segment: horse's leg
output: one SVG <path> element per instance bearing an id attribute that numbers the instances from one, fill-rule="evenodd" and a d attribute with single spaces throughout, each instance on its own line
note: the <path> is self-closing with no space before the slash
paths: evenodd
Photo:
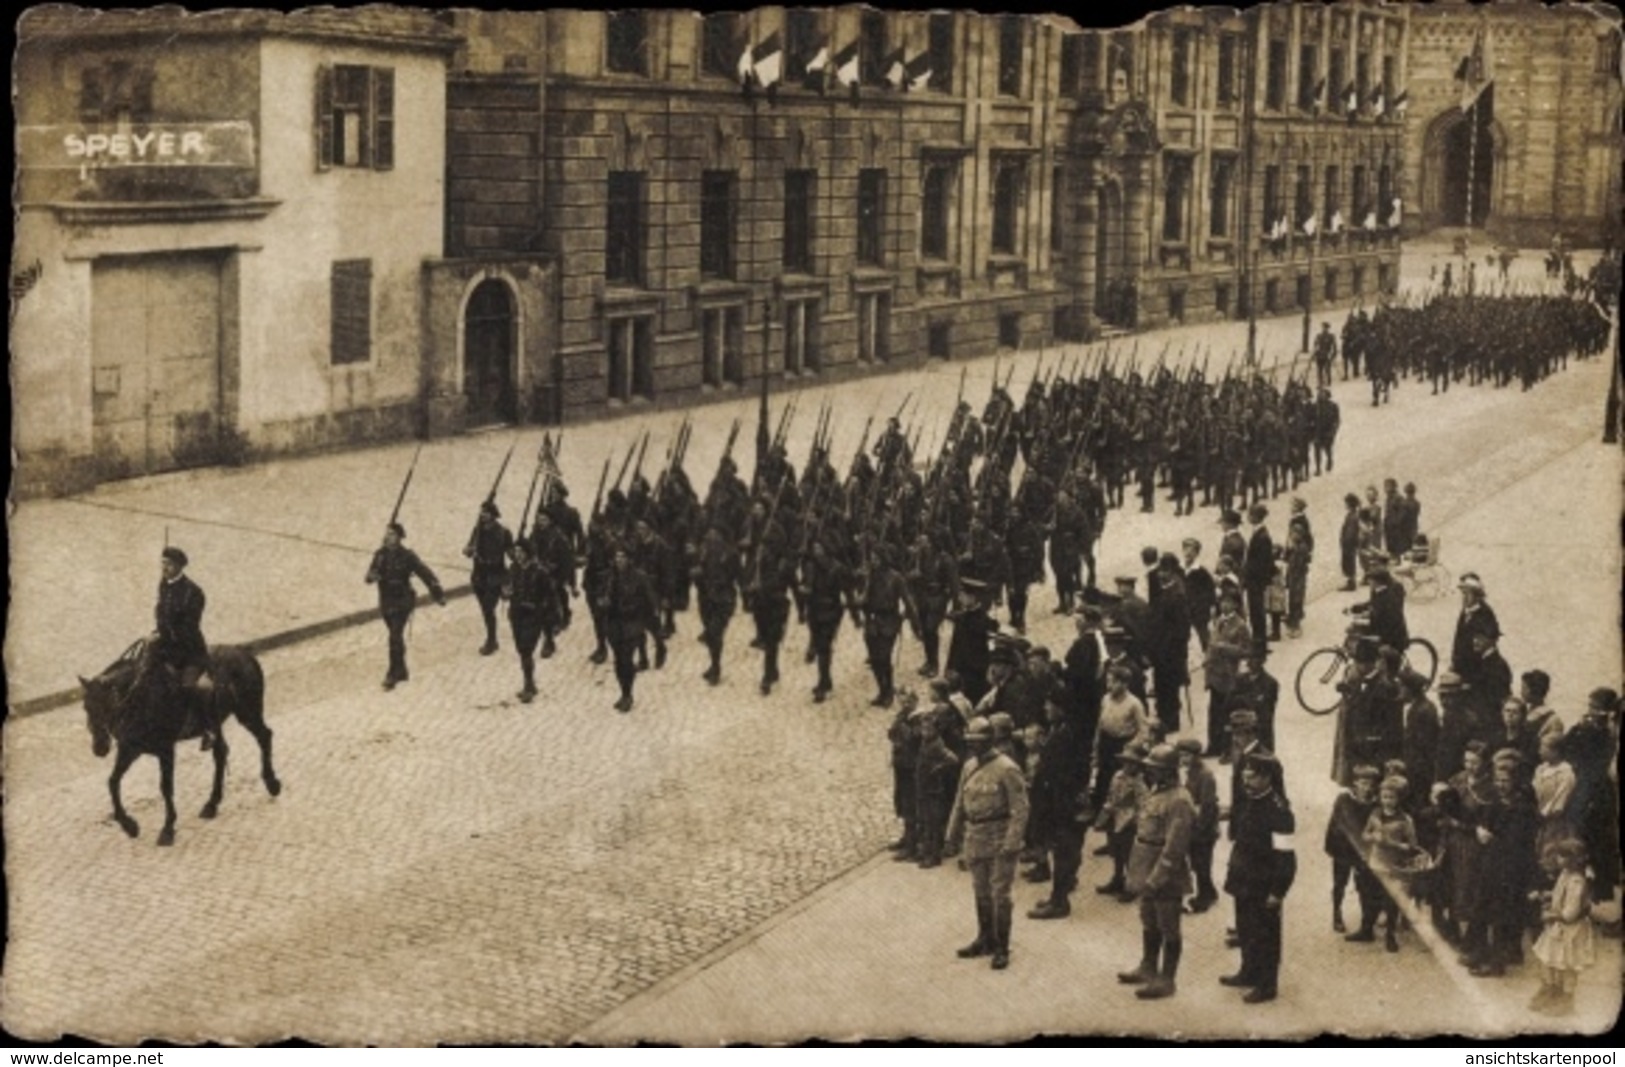
<path id="1" fill-rule="evenodd" d="M 160 766 L 160 786 L 165 808 L 165 823 L 156 841 L 159 846 L 171 846 L 174 841 L 177 816 L 173 798 L 174 770 L 174 746 L 170 745 L 157 753 Z"/>
<path id="2" fill-rule="evenodd" d="M 261 751 L 261 775 L 268 792 L 273 797 L 279 795 L 282 787 L 273 767 L 273 731 L 264 721 L 262 711 L 256 703 L 238 709 L 238 720 L 255 739 Z"/>
<path id="3" fill-rule="evenodd" d="M 109 787 L 113 809 L 113 817 L 122 830 L 132 839 L 139 835 L 139 827 L 136 821 L 126 813 L 121 800 L 121 781 L 127 771 L 137 757 L 137 752 L 121 743 L 117 747 L 114 766 L 109 779 Z"/>
<path id="4" fill-rule="evenodd" d="M 200 817 L 204 819 L 214 819 L 223 796 L 224 779 L 230 747 L 225 742 L 223 730 L 216 729 L 217 736 L 212 748 L 214 760 L 214 772 L 212 789 L 208 800 L 200 812 Z"/>

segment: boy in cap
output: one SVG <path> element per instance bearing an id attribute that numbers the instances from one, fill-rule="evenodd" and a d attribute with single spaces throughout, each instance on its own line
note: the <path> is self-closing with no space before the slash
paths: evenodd
<path id="1" fill-rule="evenodd" d="M 893 777 L 893 812 L 903 823 L 903 835 L 895 844 L 896 860 L 912 862 L 919 858 L 916 849 L 919 840 L 917 810 L 917 787 L 916 776 L 921 739 L 917 724 L 911 719 L 918 706 L 918 701 L 912 689 L 905 688 L 898 703 L 898 709 L 888 729 Z"/>
<path id="2" fill-rule="evenodd" d="M 1364 831 L 1377 804 L 1377 784 L 1380 777 L 1379 769 L 1368 764 L 1360 764 L 1352 770 L 1352 785 L 1339 794 L 1334 803 L 1327 826 L 1323 848 L 1332 861 L 1332 928 L 1335 933 L 1347 933 L 1343 912 L 1343 903 L 1349 883 L 1353 878 L 1361 909 L 1360 930 L 1365 931 L 1375 927 L 1377 902 L 1370 894 L 1364 879 L 1366 875 Z M 1371 940 L 1368 936 L 1354 940 Z"/>
<path id="3" fill-rule="evenodd" d="M 1102 701 L 1100 717 L 1095 729 L 1090 764 L 1095 770 L 1095 782 L 1091 797 L 1091 804 L 1098 812 L 1104 804 L 1119 753 L 1132 742 L 1149 740 L 1150 726 L 1144 704 L 1128 690 L 1129 672 L 1121 667 L 1107 667 L 1107 692 Z"/>
<path id="4" fill-rule="evenodd" d="M 1115 896 L 1121 903 L 1131 902 L 1134 898 L 1126 884 L 1127 863 L 1134 839 L 1138 810 L 1146 791 L 1143 774 L 1143 764 L 1150 746 L 1138 741 L 1127 746 L 1117 757 L 1119 767 L 1113 775 L 1104 802 L 1099 808 L 1094 828 L 1108 833 L 1107 845 L 1113 864 L 1113 874 L 1109 881 L 1097 887 L 1097 893 Z"/>
<path id="5" fill-rule="evenodd" d="M 1117 976 L 1121 983 L 1142 986 L 1135 992 L 1139 999 L 1160 999 L 1173 995 L 1182 948 L 1181 926 L 1182 902 L 1191 882 L 1190 851 L 1195 812 L 1191 799 L 1179 783 L 1179 758 L 1175 747 L 1164 744 L 1153 747 L 1143 759 L 1148 792 L 1141 802 L 1136 821 L 1135 837 L 1128 861 L 1126 886 L 1128 893 L 1139 898 L 1142 929 L 1142 958 L 1138 969 Z"/>
<path id="6" fill-rule="evenodd" d="M 424 584 L 437 604 L 444 608 L 446 601 L 442 587 L 435 575 L 414 552 L 403 545 L 405 531 L 400 523 L 389 523 L 382 546 L 375 552 L 365 578 L 366 583 L 378 585 L 380 612 L 388 631 L 389 666 L 381 687 L 387 691 L 409 679 L 404 633 L 415 606 L 416 596 L 412 583 L 413 576 Z"/>
<path id="7" fill-rule="evenodd" d="M 1225 736 L 1227 710 L 1239 673 L 1240 662 L 1248 655 L 1253 646 L 1251 631 L 1241 613 L 1241 595 L 1239 591 L 1225 591 L 1219 595 L 1219 614 L 1214 624 L 1212 639 L 1207 651 L 1205 676 L 1210 695 L 1207 721 L 1207 757 L 1227 756 Z"/>

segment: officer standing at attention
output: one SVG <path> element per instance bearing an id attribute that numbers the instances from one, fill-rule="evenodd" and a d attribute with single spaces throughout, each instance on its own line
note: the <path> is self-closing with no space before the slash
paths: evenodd
<path id="1" fill-rule="evenodd" d="M 375 553 L 366 576 L 367 584 L 377 584 L 381 614 L 388 630 L 389 666 L 381 687 L 387 691 L 409 679 L 404 633 L 415 606 L 416 596 L 411 580 L 415 576 L 426 586 L 435 602 L 442 607 L 446 604 L 444 591 L 437 577 L 414 552 L 402 545 L 406 533 L 400 523 L 389 523 L 381 546 Z"/>
<path id="2" fill-rule="evenodd" d="M 1281 790 L 1282 764 L 1270 753 L 1258 748 L 1244 758 L 1241 781 L 1246 801 L 1233 804 L 1231 823 L 1233 843 L 1224 890 L 1235 898 L 1238 940 L 1242 958 L 1240 971 L 1220 978 L 1222 985 L 1248 989 L 1243 1002 L 1253 1004 L 1274 1000 L 1278 994 L 1278 978 L 1282 949 L 1282 903 L 1296 876 L 1296 859 L 1293 842 L 1296 819 Z"/>
<path id="3" fill-rule="evenodd" d="M 957 952 L 962 959 L 991 954 L 993 970 L 1008 967 L 1011 923 L 1013 916 L 1011 890 L 1017 862 L 1023 844 L 1029 805 L 1025 780 L 1017 764 L 993 748 L 993 728 L 986 718 L 978 716 L 967 724 L 966 740 L 973 752 L 962 771 L 947 834 L 951 842 L 963 841 L 961 852 L 971 871 L 979 931 L 975 940 Z"/>
<path id="4" fill-rule="evenodd" d="M 1182 951 L 1181 924 L 1184 897 L 1191 889 L 1190 847 L 1196 812 L 1190 797 L 1179 781 L 1179 756 L 1172 745 L 1158 744 L 1145 757 L 1144 769 L 1151 792 L 1141 801 L 1136 822 L 1136 836 L 1128 862 L 1127 890 L 1139 898 L 1143 952 L 1138 969 L 1118 975 L 1120 983 L 1142 986 L 1135 992 L 1139 999 L 1159 999 L 1174 995 L 1176 974 Z"/>
<path id="5" fill-rule="evenodd" d="M 501 598 L 506 576 L 508 558 L 513 553 L 514 537 L 500 521 L 500 513 L 494 501 L 486 500 L 480 506 L 478 520 L 462 553 L 473 562 L 471 583 L 486 629 L 486 639 L 479 651 L 481 655 L 492 655 L 498 650 L 496 610 Z"/>

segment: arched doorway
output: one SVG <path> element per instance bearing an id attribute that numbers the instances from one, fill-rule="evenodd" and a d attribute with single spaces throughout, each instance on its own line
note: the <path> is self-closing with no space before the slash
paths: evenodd
<path id="1" fill-rule="evenodd" d="M 1442 147 L 1444 171 L 1440 208 L 1443 224 L 1449 226 L 1482 227 L 1489 214 L 1495 164 L 1493 141 L 1487 126 L 1464 119 L 1453 125 L 1445 134 Z"/>
<path id="2" fill-rule="evenodd" d="M 517 421 L 516 358 L 516 309 L 512 292 L 506 283 L 497 279 L 486 279 L 479 284 L 469 298 L 464 316 L 463 389 L 467 402 L 467 425 L 473 427 Z"/>

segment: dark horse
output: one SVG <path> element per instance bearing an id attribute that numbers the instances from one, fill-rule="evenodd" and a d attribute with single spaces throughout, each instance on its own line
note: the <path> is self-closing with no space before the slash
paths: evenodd
<path id="1" fill-rule="evenodd" d="M 212 820 L 221 801 L 229 749 L 221 727 L 232 715 L 256 738 L 261 751 L 261 776 L 273 798 L 282 790 L 272 764 L 272 730 L 264 723 L 264 674 L 254 654 L 237 646 L 214 646 L 210 651 L 214 694 L 196 701 L 198 706 L 192 714 L 184 710 L 179 680 L 170 669 L 156 659 L 142 641 L 137 643 L 112 665 L 92 679 L 80 678 L 94 755 L 104 758 L 116 742 L 115 764 L 109 780 L 114 819 L 129 837 L 138 837 L 139 827 L 122 806 L 120 788 L 122 777 L 138 757 L 144 754 L 158 758 L 166 817 L 157 844 L 167 846 L 174 842 L 176 815 L 172 792 L 176 742 L 201 736 L 205 725 L 213 729 L 214 780 L 211 794 L 199 816 Z"/>

